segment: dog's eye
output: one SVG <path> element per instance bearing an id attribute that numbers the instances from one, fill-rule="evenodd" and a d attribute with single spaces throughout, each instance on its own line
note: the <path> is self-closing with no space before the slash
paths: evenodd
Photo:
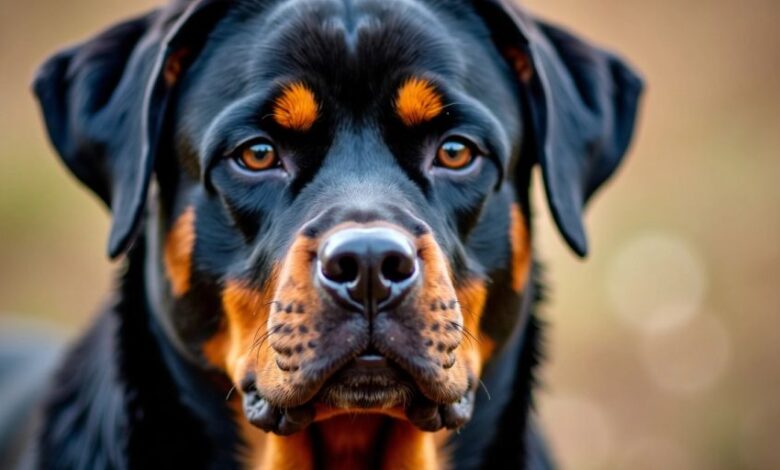
<path id="1" fill-rule="evenodd" d="M 233 158 L 240 167 L 249 171 L 258 172 L 277 167 L 280 165 L 276 150 L 270 142 L 264 141 L 256 141 L 239 148 Z"/>
<path id="2" fill-rule="evenodd" d="M 475 153 L 469 144 L 459 139 L 450 139 L 442 143 L 438 150 L 434 165 L 448 169 L 457 170 L 468 167 L 475 159 Z"/>

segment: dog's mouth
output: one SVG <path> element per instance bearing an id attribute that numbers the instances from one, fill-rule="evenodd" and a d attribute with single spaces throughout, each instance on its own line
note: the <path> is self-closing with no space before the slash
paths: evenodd
<path id="1" fill-rule="evenodd" d="M 368 348 L 335 371 L 326 379 L 310 400 L 298 406 L 286 407 L 275 405 L 262 397 L 254 383 L 244 389 L 243 407 L 245 415 L 250 422 L 261 429 L 283 435 L 299 432 L 315 421 L 322 421 L 344 414 L 376 414 L 409 421 L 422 430 L 435 431 L 444 428 L 454 429 L 463 425 L 470 417 L 473 406 L 474 392 L 470 382 L 466 392 L 460 399 L 450 403 L 440 403 L 431 400 L 423 393 L 410 373 L 393 360 L 380 353 L 376 349 Z"/>
<path id="2" fill-rule="evenodd" d="M 412 378 L 396 364 L 392 361 L 373 349 L 369 349 L 354 359 L 328 379 L 315 397 L 313 402 L 337 409 L 352 409 L 365 410 L 372 409 L 385 410 L 405 407 L 412 399 L 419 392 Z"/>

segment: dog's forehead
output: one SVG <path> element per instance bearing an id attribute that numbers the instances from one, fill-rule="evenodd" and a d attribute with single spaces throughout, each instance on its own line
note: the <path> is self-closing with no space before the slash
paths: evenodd
<path id="1" fill-rule="evenodd" d="M 240 98 L 284 81 L 301 80 L 320 88 L 316 92 L 329 94 L 335 102 L 368 107 L 381 99 L 384 85 L 403 75 L 428 75 L 444 77 L 451 86 L 473 82 L 473 75 L 478 68 L 469 54 L 479 47 L 477 35 L 452 16 L 419 0 L 402 0 L 395 2 L 380 0 L 289 0 L 270 7 L 249 8 L 253 2 L 248 2 L 241 8 L 235 8 L 219 23 L 201 57 L 196 77 L 199 102 Z"/>
<path id="2" fill-rule="evenodd" d="M 448 33 L 442 17 L 425 5 L 416 1 L 389 2 L 382 0 L 367 0 L 355 2 L 346 2 L 342 0 L 321 0 L 302 8 L 299 2 L 292 2 L 270 16 L 267 26 L 277 30 L 275 45 L 279 46 L 276 66 L 293 70 L 298 69 L 318 73 L 330 79 L 353 77 L 352 81 L 380 79 L 389 72 L 407 67 L 419 67 L 447 76 L 452 76 L 462 70 L 463 65 L 455 51 L 458 45 L 455 36 Z"/>

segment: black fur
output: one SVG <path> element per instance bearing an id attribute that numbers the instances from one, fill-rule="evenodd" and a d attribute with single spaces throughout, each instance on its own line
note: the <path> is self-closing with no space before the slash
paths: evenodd
<path id="1" fill-rule="evenodd" d="M 197 373 L 163 341 L 159 341 L 159 330 L 148 310 L 144 291 L 143 268 L 144 245 L 139 242 L 125 261 L 127 268 L 118 283 L 117 298 L 110 307 L 100 314 L 93 326 L 66 357 L 62 367 L 53 381 L 45 412 L 47 417 L 37 450 L 42 468 L 169 468 L 183 466 L 194 468 L 235 468 L 234 453 L 240 444 L 232 427 L 227 425 L 231 418 L 224 400 L 225 396 L 217 379 Z"/>

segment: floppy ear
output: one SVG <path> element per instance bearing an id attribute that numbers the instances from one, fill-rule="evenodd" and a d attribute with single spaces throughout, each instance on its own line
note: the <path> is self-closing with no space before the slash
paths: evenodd
<path id="1" fill-rule="evenodd" d="M 126 251 L 139 231 L 166 109 L 171 93 L 195 47 L 204 41 L 204 29 L 222 15 L 214 10 L 228 2 L 217 0 L 202 0 L 193 2 L 176 2 L 170 7 L 115 25 L 92 39 L 54 55 L 39 70 L 33 84 L 52 144 L 75 176 L 99 196 L 111 208 L 113 219 L 108 248 L 109 256 L 114 258 Z"/>
<path id="2" fill-rule="evenodd" d="M 558 28 L 534 19 L 510 0 L 476 0 L 475 5 L 491 29 L 494 40 L 516 71 L 523 93 L 530 142 L 528 148 L 541 166 L 548 202 L 556 224 L 567 243 L 579 256 L 586 256 L 588 249 L 583 220 L 584 206 L 593 193 L 612 175 L 626 153 L 633 131 L 643 82 L 619 57 L 593 46 Z"/>

